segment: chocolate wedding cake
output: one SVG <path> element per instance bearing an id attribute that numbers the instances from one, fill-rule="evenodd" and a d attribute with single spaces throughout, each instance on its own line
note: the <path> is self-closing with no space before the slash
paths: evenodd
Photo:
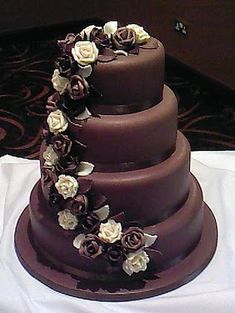
<path id="1" fill-rule="evenodd" d="M 200 186 L 190 171 L 190 146 L 183 134 L 177 130 L 177 101 L 175 95 L 164 83 L 164 48 L 160 41 L 152 37 L 140 26 L 133 24 L 122 27 L 114 21 L 106 23 L 104 27 L 88 26 L 77 34 L 68 34 L 65 39 L 57 41 L 62 54 L 56 59 L 52 82 L 56 92 L 49 97 L 46 107 L 48 115 L 43 130 L 43 140 L 40 156 L 42 177 L 32 190 L 29 206 L 23 212 L 16 227 L 15 240 L 17 254 L 24 267 L 34 276 L 47 285 L 66 294 L 100 300 L 126 300 L 137 299 L 159 294 L 173 289 L 191 280 L 208 264 L 216 248 L 217 232 L 215 220 L 210 210 L 204 203 Z"/>

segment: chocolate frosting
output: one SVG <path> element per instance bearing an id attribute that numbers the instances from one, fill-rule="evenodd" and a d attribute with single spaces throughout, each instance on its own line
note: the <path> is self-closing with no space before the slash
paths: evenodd
<path id="1" fill-rule="evenodd" d="M 95 87 L 96 91 L 101 96 L 97 96 L 94 104 L 107 104 L 105 105 L 137 103 L 142 102 L 147 100 L 152 102 L 157 103 L 162 99 L 164 76 L 164 49 L 162 44 L 155 39 L 151 38 L 149 41 L 157 48 L 153 49 L 139 49 L 139 54 L 137 55 L 129 54 L 128 57 L 120 55 L 112 62 L 104 63 L 99 62 L 95 64 L 92 74 L 89 78 L 90 84 Z"/>
<path id="2" fill-rule="evenodd" d="M 163 95 L 163 100 L 149 109 L 143 111 L 130 114 L 120 115 L 100 115 L 100 118 L 91 118 L 81 127 L 73 123 L 69 123 L 69 131 L 72 138 L 81 142 L 87 145 L 87 149 L 84 156 L 87 160 L 97 165 L 97 170 L 102 170 L 106 167 L 107 171 L 120 170 L 119 163 L 125 163 L 129 166 L 123 168 L 129 169 L 133 168 L 131 163 L 140 163 L 139 168 L 144 166 L 158 163 L 166 159 L 173 152 L 175 148 L 177 125 L 177 101 L 175 96 L 169 88 L 165 85 Z"/>

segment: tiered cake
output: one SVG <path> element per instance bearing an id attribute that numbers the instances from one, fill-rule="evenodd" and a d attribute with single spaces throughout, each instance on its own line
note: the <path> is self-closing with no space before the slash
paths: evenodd
<path id="1" fill-rule="evenodd" d="M 142 298 L 171 290 L 195 277 L 208 263 L 214 253 L 217 235 L 216 226 L 212 213 L 204 203 L 200 186 L 190 172 L 190 146 L 183 134 L 177 130 L 177 100 L 173 93 L 164 83 L 164 48 L 159 41 L 149 36 L 143 28 L 133 23 L 121 28 L 116 21 L 106 23 L 103 27 L 89 26 L 76 35 L 68 34 L 64 40 L 57 41 L 62 53 L 55 63 L 56 68 L 51 79 L 56 92 L 48 99 L 47 108 L 48 115 L 43 132 L 44 139 L 41 149 L 41 167 L 42 177 L 32 190 L 29 207 L 23 212 L 16 229 L 16 251 L 22 263 L 31 274 L 49 286 L 64 293 L 91 299 L 108 300 L 126 300 Z"/>

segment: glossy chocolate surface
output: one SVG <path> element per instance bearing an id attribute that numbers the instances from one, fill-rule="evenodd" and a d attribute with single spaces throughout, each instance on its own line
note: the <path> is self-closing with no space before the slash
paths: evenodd
<path id="1" fill-rule="evenodd" d="M 165 59 L 164 47 L 158 40 L 151 38 L 149 43 L 151 47 L 155 47 L 155 49 L 145 49 L 140 47 L 138 55 L 133 54 L 129 54 L 128 57 L 121 55 L 117 56 L 116 60 L 106 63 L 98 62 L 95 66 L 91 76 L 88 79 L 102 97 L 96 100 L 100 103 L 109 104 L 124 104 L 144 102 L 146 100 L 152 101 L 154 103 L 158 103 L 162 98 L 162 94 L 164 79 L 164 67 Z"/>
<path id="2" fill-rule="evenodd" d="M 200 188 L 196 180 L 191 175 L 190 189 L 189 194 L 185 202 L 177 212 L 161 223 L 149 226 L 144 229 L 148 233 L 158 235 L 158 239 L 152 247 L 162 252 L 162 256 L 157 258 L 158 265 L 159 269 L 164 267 L 176 258 L 181 256 L 183 258 L 196 244 L 200 237 L 203 219 L 203 215 L 202 196 Z M 58 260 L 58 261 L 84 271 L 88 272 L 105 273 L 106 269 L 104 260 L 100 258 L 95 262 L 86 258 L 79 256 L 78 250 L 73 247 L 72 242 L 74 235 L 74 231 L 65 231 L 60 227 L 54 217 L 50 215 L 47 203 L 42 194 L 39 182 L 35 187 L 32 193 L 30 203 L 30 212 L 32 232 L 35 243 L 43 254 L 44 250 Z"/>
<path id="3" fill-rule="evenodd" d="M 137 170 L 121 172 L 94 172 L 85 178 L 93 180 L 93 191 L 106 195 L 111 208 L 111 214 L 114 215 L 124 211 L 128 221 L 136 220 L 146 225 L 154 222 L 161 221 L 169 216 L 179 208 L 185 200 L 188 194 L 190 173 L 189 174 L 190 152 L 190 147 L 188 142 L 182 133 L 178 132 L 175 152 L 163 162 L 152 166 Z M 47 185 L 42 182 L 42 187 L 45 198 L 48 199 L 48 190 Z"/>
<path id="4" fill-rule="evenodd" d="M 177 127 L 177 101 L 175 96 L 169 88 L 165 85 L 163 95 L 163 100 L 149 109 L 143 111 L 130 114 L 118 115 L 100 115 L 100 117 L 92 117 L 81 127 L 77 126 L 73 123 L 69 123 L 69 133 L 72 138 L 81 142 L 87 146 L 85 157 L 86 160 L 107 168 L 112 167 L 118 167 L 118 163 L 133 162 L 140 163 L 149 162 L 158 163 L 166 159 L 174 151 L 175 147 Z"/>
<path id="5" fill-rule="evenodd" d="M 88 279 L 88 289 L 90 291 L 89 281 L 96 280 L 100 290 L 100 282 L 125 281 L 132 293 L 131 283 L 150 274 L 154 276 L 177 267 L 197 251 L 204 229 L 203 246 L 206 238 L 213 237 L 212 245 L 208 249 L 206 259 L 201 259 L 195 267 L 191 260 L 188 273 L 182 276 L 181 281 L 187 281 L 192 267 L 194 272 L 202 268 L 213 254 L 216 242 L 216 228 L 212 217 L 203 202 L 201 189 L 197 181 L 190 173 L 190 147 L 186 138 L 177 129 L 177 99 L 168 87 L 163 85 L 164 77 L 164 48 L 158 40 L 151 38 L 147 44 L 140 47 L 138 55 L 119 56 L 110 62 L 96 62 L 88 82 L 95 88 L 97 93 L 93 96 L 91 106 L 100 115 L 79 123 L 74 119 L 70 118 L 66 133 L 73 142 L 78 141 L 87 146 L 83 160 L 91 162 L 95 165 L 94 171 L 85 177 L 93 182 L 92 191 L 106 196 L 110 209 L 109 218 L 123 211 L 126 222 L 137 222 L 143 226 L 143 231 L 152 235 L 158 235 L 157 239 L 148 251 L 150 259 L 150 265 L 147 271 L 128 277 L 119 267 L 109 266 L 103 253 L 95 259 L 83 257 L 73 245 L 73 240 L 77 234 L 75 230 L 65 230 L 59 225 L 57 215 L 52 213 L 52 208 L 49 204 L 49 188 L 52 182 L 41 179 L 35 186 L 31 194 L 29 209 L 28 237 L 31 248 L 51 266 L 65 273 L 73 274 L 70 278 L 78 277 Z M 171 288 L 180 284 L 172 283 L 178 277 L 175 271 L 167 281 L 167 286 Z M 46 148 L 45 141 L 41 148 L 41 168 L 44 161 L 42 155 Z M 206 223 L 212 225 L 210 233 L 205 232 Z M 148 295 L 157 294 L 157 286 Z M 95 299 L 95 293 L 90 293 L 88 298 Z M 24 222 L 27 217 L 24 213 Z"/>

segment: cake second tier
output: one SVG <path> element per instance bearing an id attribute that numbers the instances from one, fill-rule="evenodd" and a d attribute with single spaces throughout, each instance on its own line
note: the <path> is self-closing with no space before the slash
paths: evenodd
<path id="1" fill-rule="evenodd" d="M 83 155 L 85 160 L 93 163 L 96 167 L 96 171 L 119 171 L 136 168 L 144 167 L 161 162 L 171 155 L 175 149 L 177 126 L 177 101 L 173 92 L 165 85 L 162 101 L 150 108 L 139 112 L 121 115 L 100 115 L 100 117 L 92 117 L 82 124 L 82 128 L 79 123 L 69 121 L 68 133 L 72 140 L 77 140 L 88 147 Z"/>

